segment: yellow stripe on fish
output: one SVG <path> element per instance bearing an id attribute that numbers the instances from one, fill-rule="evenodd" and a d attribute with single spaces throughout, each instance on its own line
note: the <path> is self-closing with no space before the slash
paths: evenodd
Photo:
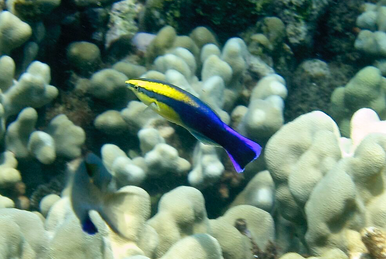
<path id="1" fill-rule="evenodd" d="M 154 80 L 138 79 L 131 79 L 124 82 L 127 84 L 131 85 L 135 87 L 136 86 L 150 92 L 157 94 L 179 101 L 198 107 L 199 106 L 197 103 L 184 93 L 172 86 L 163 82 L 159 82 Z M 140 97 L 141 101 L 143 100 Z"/>

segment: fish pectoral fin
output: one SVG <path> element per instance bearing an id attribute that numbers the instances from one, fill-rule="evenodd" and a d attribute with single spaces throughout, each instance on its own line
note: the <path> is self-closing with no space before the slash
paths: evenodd
<path id="1" fill-rule="evenodd" d="M 206 145 L 216 146 L 220 147 L 220 145 L 212 140 L 206 137 L 200 133 L 196 131 L 192 130 L 189 130 L 189 131 L 195 138 L 201 142 Z"/>
<path id="2" fill-rule="evenodd" d="M 154 110 L 159 111 L 160 111 L 160 108 L 158 104 L 159 103 L 153 102 L 148 106 Z"/>
<path id="3" fill-rule="evenodd" d="M 151 104 L 147 106 L 144 110 L 144 112 L 147 112 L 149 109 L 154 111 L 159 112 L 160 110 L 160 109 L 157 103 L 156 102 L 152 102 Z"/>

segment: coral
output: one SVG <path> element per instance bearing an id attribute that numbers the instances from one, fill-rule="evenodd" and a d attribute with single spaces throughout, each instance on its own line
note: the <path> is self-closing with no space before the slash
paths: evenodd
<path id="1" fill-rule="evenodd" d="M 7 11 L 1 11 L 0 14 L 0 55 L 6 54 L 10 54 L 12 50 L 24 44 L 30 37 L 32 33 L 31 27 L 26 23 L 20 20 L 18 17 Z"/>
<path id="2" fill-rule="evenodd" d="M 214 34 L 207 28 L 202 26 L 198 26 L 200 27 L 197 27 L 193 30 L 192 31 L 189 36 L 196 44 L 200 49 L 204 47 L 207 44 L 213 44 L 216 46 L 218 46 L 219 45 Z"/>
<path id="3" fill-rule="evenodd" d="M 223 252 L 224 259 L 239 258 L 256 258 L 255 248 L 259 247 L 262 248 L 267 248 L 270 244 L 270 240 L 274 240 L 274 230 L 273 219 L 267 212 L 249 205 L 241 205 L 232 208 L 225 213 L 224 216 L 220 217 L 215 220 L 211 220 L 210 224 L 213 235 L 219 242 Z M 243 223 L 244 227 L 242 230 L 239 223 Z"/>
<path id="4" fill-rule="evenodd" d="M 83 129 L 75 125 L 68 119 L 66 115 L 62 114 L 55 117 L 49 124 L 46 130 L 48 134 L 52 137 L 55 142 L 55 150 L 57 155 L 63 157 L 67 159 L 75 159 L 81 155 L 81 149 L 86 137 Z"/>
<path id="5" fill-rule="evenodd" d="M 45 217 L 49 214 L 48 213 L 52 207 L 56 202 L 60 200 L 60 196 L 59 196 L 55 194 L 51 194 L 46 196 L 41 200 L 41 201 L 39 205 L 39 209 L 43 216 Z"/>
<path id="6" fill-rule="evenodd" d="M 113 175 L 115 180 L 118 187 L 122 187 L 128 185 L 140 185 L 144 180 L 146 176 L 147 167 L 142 158 L 137 158 L 132 160 L 118 147 L 114 145 L 110 144 L 105 144 L 101 150 L 102 155 L 103 163 L 107 170 Z"/>
<path id="7" fill-rule="evenodd" d="M 190 169 L 191 165 L 186 159 L 179 157 L 178 151 L 173 147 L 167 144 L 163 143 L 159 143 L 149 152 L 144 156 L 144 160 L 148 167 L 148 173 L 151 175 L 155 175 L 159 177 L 167 173 L 173 172 L 177 175 L 184 174 Z"/>
<path id="8" fill-rule="evenodd" d="M 129 78 L 138 78 L 144 74 L 145 74 L 146 70 L 146 68 L 142 66 L 137 65 L 127 62 L 121 61 L 114 64 L 113 69 L 114 69 L 124 74 Z"/>
<path id="9" fill-rule="evenodd" d="M 34 108 L 38 108 L 43 106 L 50 102 L 57 97 L 58 93 L 57 88 L 49 84 L 51 78 L 49 66 L 36 60 L 28 68 L 26 72 L 21 75 L 20 79 L 11 86 L 5 87 L 8 90 L 1 92 L 1 102 L 4 108 L 4 112 L 6 117 L 17 114 L 24 108 L 29 106 Z M 6 61 L 3 58 L 2 61 Z"/>
<path id="10" fill-rule="evenodd" d="M 140 143 L 141 152 L 143 156 L 136 156 L 135 158 L 131 159 L 117 146 L 110 144 L 105 144 L 102 148 L 102 155 L 104 163 L 107 169 L 113 176 L 118 186 L 124 186 L 129 184 L 138 185 L 142 183 L 146 177 L 150 177 L 159 178 L 165 175 L 171 174 L 176 176 L 185 174 L 190 168 L 190 163 L 185 159 L 179 156 L 178 151 L 173 147 L 165 143 L 165 140 L 162 134 L 170 139 L 169 130 L 165 128 L 159 128 L 149 125 L 138 132 L 138 136 Z M 170 133 L 173 134 L 174 130 Z"/>
<path id="11" fill-rule="evenodd" d="M 274 193 L 275 192 L 274 183 L 270 174 L 267 170 L 258 173 L 249 181 L 247 185 L 244 189 L 234 200 L 231 205 L 231 207 L 244 204 L 253 206 L 264 210 L 270 213 L 273 209 L 275 200 Z"/>
<path id="12" fill-rule="evenodd" d="M 363 60 L 350 68 L 355 71 L 374 59 L 364 47 L 377 47 L 382 55 L 385 2 L 364 5 L 365 12 L 358 20 L 358 25 L 370 33 L 333 21 L 331 11 L 350 6 L 355 0 L 338 2 L 333 0 L 247 0 L 233 1 L 150 0 L 146 1 L 76 0 L 60 4 L 60 0 L 8 0 L 8 10 L 0 13 L 0 54 L 10 54 L 0 58 L 0 193 L 1 256 L 8 258 L 143 258 L 191 258 L 230 259 L 277 258 L 279 254 L 294 250 L 298 254 L 286 254 L 281 258 L 341 258 L 368 253 L 360 237 L 360 230 L 369 227 L 384 229 L 386 225 L 385 159 L 386 155 L 384 72 L 384 59 L 377 59 L 377 67 L 365 67 L 345 87 L 337 88 L 332 97 L 332 113 L 337 123 L 319 110 L 294 118 L 309 110 L 326 108 L 326 96 L 346 79 L 335 80 L 334 73 L 344 73 L 345 67 L 304 58 L 346 49 L 352 51 L 354 46 L 336 46 L 328 52 L 321 38 L 335 31 L 352 39 L 354 33 L 359 33 L 357 47 L 362 44 Z M 198 142 L 185 129 L 170 123 L 136 100 L 125 84 L 126 79 L 139 77 L 160 80 L 179 86 L 205 102 L 228 124 L 241 133 L 265 146 L 263 155 L 242 174 L 235 173 L 222 150 Z M 291 106 L 287 111 L 293 121 L 285 124 L 284 101 Z M 287 91 L 283 71 L 292 73 Z M 29 213 L 11 207 L 40 211 Z M 347 134 L 351 138 L 341 138 L 339 131 Z M 71 179 L 67 187 L 63 186 L 68 175 Z M 196 27 L 198 23 L 214 27 Z M 90 152 L 101 153 L 100 159 Z M 313 34 L 321 27 L 318 37 Z M 157 34 L 149 34 L 163 27 Z M 291 68 L 300 63 L 296 71 Z M 309 102 L 298 100 L 305 97 Z"/>
<path id="13" fill-rule="evenodd" d="M 124 133 L 128 131 L 128 126 L 124 119 L 122 117 L 120 113 L 120 112 L 113 110 L 109 110 L 99 115 L 95 118 L 94 123 L 95 128 L 104 133 L 110 135 L 120 134 Z"/>
<path id="14" fill-rule="evenodd" d="M 189 51 L 197 58 L 199 54 L 199 49 L 198 47 L 192 38 L 185 36 L 178 36 L 174 28 L 170 26 L 165 26 L 159 31 L 154 39 L 150 43 L 147 48 L 145 55 L 147 64 L 149 65 L 153 63 L 155 59 L 159 56 L 165 55 L 167 53 L 179 47 L 186 49 Z"/>
<path id="15" fill-rule="evenodd" d="M 379 229 L 372 227 L 368 227 L 370 228 L 366 228 L 361 231 L 362 239 L 362 240 L 366 246 L 370 254 L 373 258 L 380 259 L 386 258 L 386 236 L 385 232 Z"/>
<path id="16" fill-rule="evenodd" d="M 165 72 L 170 69 L 173 69 L 181 73 L 186 79 L 190 80 L 195 71 L 191 71 L 191 67 L 185 62 L 185 60 L 180 57 L 173 54 L 167 54 L 156 58 L 154 62 L 155 68 L 162 73 L 166 73 Z M 184 49 L 183 50 L 187 51 L 187 52 L 189 56 L 190 54 L 189 59 L 193 59 L 195 63 L 194 58 L 192 54 L 188 51 Z"/>
<path id="17" fill-rule="evenodd" d="M 232 80 L 231 84 L 235 84 L 239 82 L 245 71 L 247 66 L 246 61 L 246 56 L 249 54 L 245 42 L 240 38 L 229 38 L 226 42 L 222 50 L 221 59 L 229 64 L 232 69 Z"/>
<path id="18" fill-rule="evenodd" d="M 167 259 L 180 258 L 180 257 L 188 259 L 202 258 L 203 259 L 223 259 L 222 254 L 220 246 L 215 238 L 207 234 L 196 234 L 184 238 L 179 241 L 170 248 L 166 254 L 161 257 L 161 259 Z"/>
<path id="19" fill-rule="evenodd" d="M 14 153 L 16 157 L 21 158 L 25 158 L 29 156 L 28 143 L 29 137 L 31 133 L 35 130 L 35 126 L 38 118 L 38 114 L 34 109 L 29 107 L 22 110 L 19 114 L 16 121 L 12 123 L 8 126 L 5 138 L 7 149 Z"/>
<path id="20" fill-rule="evenodd" d="M 29 136 L 28 143 L 28 149 L 31 154 L 38 160 L 42 163 L 45 164 L 49 164 L 53 163 L 56 158 L 55 145 L 55 141 L 50 135 L 45 132 L 41 131 L 35 131 Z"/>
<path id="21" fill-rule="evenodd" d="M 140 143 L 140 147 L 142 154 L 145 154 L 153 149 L 157 144 L 161 143 L 165 143 L 165 140 L 155 128 L 144 128 L 138 132 L 138 136 Z"/>
<path id="22" fill-rule="evenodd" d="M 335 85 L 331 83 L 333 80 L 328 64 L 318 59 L 311 59 L 303 62 L 297 67 L 291 79 L 291 90 L 287 99 L 286 100 L 286 107 L 285 114 L 287 120 L 291 120 L 305 113 L 316 110 L 325 110 L 329 106 L 331 94 L 335 87 Z"/>
<path id="23" fill-rule="evenodd" d="M 358 17 L 356 22 L 358 27 L 362 28 L 355 42 L 355 48 L 363 52 L 376 58 L 381 58 L 386 56 L 386 51 L 384 47 L 385 42 L 386 38 L 386 28 L 384 23 L 385 19 L 385 10 L 382 4 L 377 5 L 368 3 L 369 4 L 364 5 L 364 12 L 360 15 Z"/>
<path id="24" fill-rule="evenodd" d="M 296 253 L 288 253 L 284 254 L 284 255 L 279 258 L 281 259 L 304 259 L 304 257 Z"/>
<path id="25" fill-rule="evenodd" d="M 50 164 L 54 162 L 57 155 L 68 159 L 72 159 L 81 155 L 81 147 L 85 141 L 85 134 L 82 128 L 76 126 L 63 114 L 57 116 L 51 121 L 46 130 L 47 132 L 41 131 L 37 131 L 35 127 L 38 117 L 37 113 L 33 108 L 29 107 L 23 109 L 19 114 L 16 120 L 9 125 L 5 137 L 5 143 L 7 150 L 11 151 L 17 158 L 29 158 L 31 155 L 39 160 L 42 164 Z"/>
<path id="26" fill-rule="evenodd" d="M 217 240 L 221 246 L 222 254 L 224 257 L 224 259 L 238 259 L 253 258 L 251 253 L 250 248 L 248 243 L 243 236 L 232 224 L 228 224 L 223 222 L 219 220 L 211 220 L 210 224 L 211 228 L 212 234 Z"/>
<path id="27" fill-rule="evenodd" d="M 273 45 L 265 35 L 260 33 L 256 33 L 258 34 L 253 34 L 250 38 L 250 42 L 248 45 L 248 50 L 253 54 L 257 56 L 262 56 L 265 58 L 269 53 L 270 55 L 273 51 Z"/>
<path id="28" fill-rule="evenodd" d="M 284 23 L 278 18 L 276 17 L 267 17 L 265 18 L 264 18 L 260 26 L 263 33 L 267 38 L 274 48 L 280 46 L 284 40 L 286 36 L 285 27 Z"/>
<path id="29" fill-rule="evenodd" d="M 87 91 L 93 96 L 100 99 L 110 102 L 114 103 L 118 98 L 120 99 L 127 96 L 127 91 L 126 87 L 125 82 L 128 78 L 124 74 L 113 69 L 103 69 L 92 75 L 90 85 Z"/>
<path id="30" fill-rule="evenodd" d="M 356 67 L 358 63 L 363 58 L 354 47 L 354 43 L 357 36 L 357 31 L 356 22 L 358 15 L 362 12 L 364 3 L 366 1 L 360 0 L 351 0 L 347 1 L 332 1 L 328 8 L 328 11 L 323 14 L 318 25 L 317 31 L 324 33 L 317 33 L 314 39 L 315 45 L 314 43 L 315 52 L 320 54 L 323 58 L 324 61 L 332 60 L 345 63 L 345 65 Z"/>
<path id="31" fill-rule="evenodd" d="M 151 42 L 156 36 L 157 35 L 149 33 L 141 32 L 137 32 L 132 39 L 132 43 L 136 48 L 139 51 L 145 53 L 147 48 Z"/>
<path id="32" fill-rule="evenodd" d="M 99 48 L 95 44 L 88 42 L 83 41 L 81 42 L 74 42 L 70 44 L 67 48 L 67 58 L 69 62 L 74 68 L 74 69 L 78 71 L 83 75 L 89 75 L 97 69 L 101 62 L 100 57 L 100 52 Z"/>
<path id="33" fill-rule="evenodd" d="M 252 91 L 248 108 L 241 118 L 237 128 L 241 133 L 254 140 L 264 142 L 268 140 L 284 123 L 283 113 L 284 109 L 284 100 L 287 96 L 287 90 L 284 79 L 280 76 L 276 74 L 272 74 L 262 78 L 262 79 L 257 82 Z"/>
<path id="34" fill-rule="evenodd" d="M 200 143 L 197 143 L 194 151 L 193 158 L 193 169 L 189 172 L 188 179 L 189 183 L 193 186 L 197 188 L 203 188 L 210 185 L 215 182 L 217 182 L 223 173 L 225 168 L 221 161 L 217 151 L 216 147 L 211 146 Z"/>
<path id="35" fill-rule="evenodd" d="M 352 117 L 351 122 L 351 133 L 350 137 L 352 141 L 352 150 L 355 150 L 356 148 L 368 134 L 373 133 L 381 133 L 386 134 L 386 121 L 381 121 L 376 112 L 368 108 L 362 108 L 355 112 Z"/>
<path id="36" fill-rule="evenodd" d="M 386 118 L 386 105 L 384 85 L 386 84 L 386 80 L 378 69 L 372 66 L 369 66 L 362 69 L 348 82 L 346 86 L 339 87 L 334 90 L 331 96 L 331 114 L 338 124 L 341 131 L 344 136 L 350 135 L 349 124 L 350 119 L 354 112 L 361 108 L 367 107 L 372 109 L 377 112 L 381 119 Z"/>
<path id="37" fill-rule="evenodd" d="M 155 38 L 151 41 L 147 49 L 146 54 L 147 61 L 149 64 L 152 63 L 157 56 L 165 54 L 167 49 L 171 48 L 176 38 L 176 32 L 173 27 L 169 26 L 166 26 L 160 30 L 157 34 Z"/>
<path id="38" fill-rule="evenodd" d="M 64 197 L 53 205 L 49 212 L 45 221 L 45 229 L 50 238 L 45 244 L 49 248 L 45 256 L 48 258 L 65 258 L 68 256 L 75 258 L 96 258 L 101 259 L 105 256 L 113 256 L 102 240 L 103 236 L 99 234 L 92 236 L 87 236 L 87 234 L 83 232 L 75 215 L 71 208 L 71 205 L 68 197 Z M 69 233 L 71 233 L 71 239 L 68 240 Z M 95 247 L 99 247 L 99 249 L 95 249 Z"/>
<path id="39" fill-rule="evenodd" d="M 346 231 L 345 226 L 347 223 L 352 229 L 357 229 L 361 227 L 364 219 L 360 212 L 360 205 L 355 202 L 356 194 L 355 185 L 351 177 L 345 171 L 340 169 L 338 165 L 334 170 L 330 171 L 317 185 L 310 196 L 308 201 L 305 207 L 305 211 L 307 216 L 308 227 L 306 235 L 307 242 L 313 253 L 321 254 L 326 249 L 336 247 L 345 249 L 346 244 L 339 244 L 339 241 L 345 240 Z M 346 217 L 351 213 L 352 217 Z M 343 167 L 341 162 L 341 167 Z"/>
<path id="40" fill-rule="evenodd" d="M 362 30 L 359 34 L 355 42 L 355 48 L 366 53 L 375 57 L 380 57 L 382 58 L 386 57 L 386 50 L 383 46 L 385 45 L 386 39 L 386 35 L 385 33 L 380 31 L 372 32 L 368 30 Z"/>
<path id="41" fill-rule="evenodd" d="M 143 103 L 138 101 L 133 100 L 128 103 L 127 108 L 126 108 L 121 111 L 121 115 L 128 125 L 130 131 L 134 134 L 135 134 L 141 129 L 145 127 L 145 126 L 155 122 L 156 121 L 163 121 L 164 119 L 159 115 L 150 109 L 146 109 L 147 106 Z"/>
<path id="42" fill-rule="evenodd" d="M 42 258 L 47 250 L 46 244 L 48 240 L 48 236 L 44 228 L 43 221 L 35 214 L 31 212 L 15 209 L 0 209 L 0 224 L 3 231 L 1 232 L 3 241 L 0 247 L 1 254 L 8 258 L 16 257 L 17 258 Z"/>
<path id="43" fill-rule="evenodd" d="M 303 46 L 304 47 L 310 47 L 312 44 L 312 39 L 315 32 L 317 28 L 317 22 L 321 15 L 325 12 L 331 2 L 327 0 L 320 1 L 316 0 L 296 0 L 292 1 L 286 0 L 276 0 L 272 3 L 275 12 L 279 18 L 283 21 L 286 26 L 286 31 L 288 39 L 291 45 L 295 47 Z"/>
<path id="44" fill-rule="evenodd" d="M 265 152 L 265 157 L 268 169 L 271 174 L 276 186 L 275 194 L 280 213 L 288 220 L 301 223 L 302 221 L 302 209 L 319 180 L 330 170 L 341 157 L 338 138 L 339 134 L 338 128 L 332 119 L 322 112 L 313 112 L 302 116 L 284 126 L 274 135 L 270 139 L 267 144 Z"/>
<path id="45" fill-rule="evenodd" d="M 232 69 L 230 65 L 224 61 L 219 57 L 215 55 L 211 55 L 207 57 L 203 63 L 203 69 L 202 67 L 201 77 L 203 81 L 205 81 L 211 77 L 214 76 L 220 76 L 223 80 L 226 85 L 230 83 L 232 76 Z"/>
<path id="46" fill-rule="evenodd" d="M 204 199 L 201 193 L 197 190 L 191 187 L 181 186 L 163 195 L 159 203 L 157 214 L 148 221 L 149 225 L 155 229 L 159 237 L 159 244 L 156 251 L 156 257 L 163 255 L 177 242 L 184 237 L 195 234 L 202 233 L 208 233 L 210 228 L 204 204 Z"/>
<path id="47" fill-rule="evenodd" d="M 4 196 L 1 196 L 0 194 L 0 208 L 13 208 L 15 207 L 15 203 L 10 199 Z"/>
<path id="48" fill-rule="evenodd" d="M 137 13 L 135 5 L 136 5 L 136 0 L 123 0 L 125 1 L 120 1 L 113 4 L 110 13 L 110 19 L 108 25 L 109 29 L 106 34 L 105 44 L 106 48 L 108 48 L 118 41 L 127 41 L 126 46 L 130 43 L 135 34 L 138 30 L 135 20 Z"/>
<path id="49" fill-rule="evenodd" d="M 188 81 L 184 75 L 178 71 L 174 69 L 168 69 L 165 74 L 160 74 L 164 76 L 164 80 L 173 84 L 178 85 L 183 89 L 187 91 L 196 96 L 198 96 L 198 95 L 191 84 Z M 195 81 L 197 80 L 195 76 L 192 76 L 189 81 Z M 146 78 L 147 77 L 151 78 L 153 75 L 146 74 Z M 186 64 L 185 61 L 184 64 Z"/>
<path id="50" fill-rule="evenodd" d="M 305 239 L 312 254 L 323 255 L 329 250 L 337 248 L 346 253 L 351 247 L 359 247 L 358 234 L 352 234 L 366 226 L 386 226 L 383 207 L 384 199 L 383 171 L 386 146 L 386 135 L 378 133 L 383 127 L 370 127 L 365 130 L 359 121 L 367 114 L 373 115 L 368 119 L 374 123 L 380 123 L 378 118 L 366 109 L 362 109 L 352 120 L 353 134 L 351 140 L 341 139 L 336 124 L 326 115 L 320 112 L 314 112 L 301 116 L 294 121 L 283 126 L 268 142 L 265 155 L 268 168 L 276 185 L 276 197 L 279 204 L 279 210 L 283 217 L 304 228 L 302 217 L 304 212 L 307 223 Z M 280 156 L 281 151 L 287 154 L 284 156 Z M 277 157 L 283 157 L 282 163 Z M 295 137 L 296 132 L 303 132 Z"/>
<path id="51" fill-rule="evenodd" d="M 41 0 L 32 2 L 27 0 L 11 0 L 6 2 L 8 10 L 21 19 L 30 22 L 36 22 L 41 20 L 45 17 L 49 15 L 53 9 L 57 8 L 60 4 L 62 0 Z"/>
<path id="52" fill-rule="evenodd" d="M 0 82 L 0 87 L 3 92 L 13 85 L 14 76 L 15 72 L 15 64 L 12 58 L 8 56 L 4 55 L 0 57 L 0 69 L 1 73 Z"/>
<path id="53" fill-rule="evenodd" d="M 193 39 L 187 36 L 177 36 L 174 42 L 173 43 L 173 48 L 175 48 L 179 47 L 184 48 L 188 50 L 196 57 L 198 57 L 200 51 Z"/>
<path id="54" fill-rule="evenodd" d="M 275 230 L 274 223 L 273 219 L 269 213 L 261 209 L 248 205 L 239 205 L 227 210 L 225 214 L 221 217 L 215 220 L 223 221 L 234 226 L 236 221 L 240 218 L 244 219 L 247 224 L 250 237 L 260 248 L 264 248 L 268 245 L 270 241 L 274 240 L 275 234 Z"/>
<path id="55" fill-rule="evenodd" d="M 0 154 L 0 167 L 1 171 L 0 176 L 0 188 L 6 188 L 12 186 L 12 187 L 21 180 L 21 175 L 17 168 L 18 163 L 16 159 L 14 154 L 10 151 L 7 151 Z"/>
<path id="56" fill-rule="evenodd" d="M 205 63 L 204 62 L 209 56 L 214 55 L 220 57 L 221 53 L 221 51 L 217 45 L 213 43 L 206 43 L 206 44 L 202 46 L 201 50 L 200 59 L 201 63 Z"/>

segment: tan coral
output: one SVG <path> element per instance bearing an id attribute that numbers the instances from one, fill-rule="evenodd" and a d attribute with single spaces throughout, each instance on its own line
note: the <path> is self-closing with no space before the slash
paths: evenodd
<path id="1" fill-rule="evenodd" d="M 377 228 L 373 227 L 366 227 L 368 228 L 364 228 L 361 232 L 362 240 L 371 255 L 374 259 L 386 259 L 386 232 Z"/>

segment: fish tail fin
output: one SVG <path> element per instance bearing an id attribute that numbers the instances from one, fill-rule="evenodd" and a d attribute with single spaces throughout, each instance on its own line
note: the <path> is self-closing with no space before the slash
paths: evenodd
<path id="1" fill-rule="evenodd" d="M 249 139 L 243 136 L 234 130 L 230 126 L 225 125 L 226 130 L 230 133 L 232 137 L 229 136 L 228 140 L 226 141 L 226 145 L 223 145 L 235 168 L 238 173 L 243 172 L 247 164 L 251 162 L 257 158 L 260 154 L 262 149 L 260 145 Z"/>

